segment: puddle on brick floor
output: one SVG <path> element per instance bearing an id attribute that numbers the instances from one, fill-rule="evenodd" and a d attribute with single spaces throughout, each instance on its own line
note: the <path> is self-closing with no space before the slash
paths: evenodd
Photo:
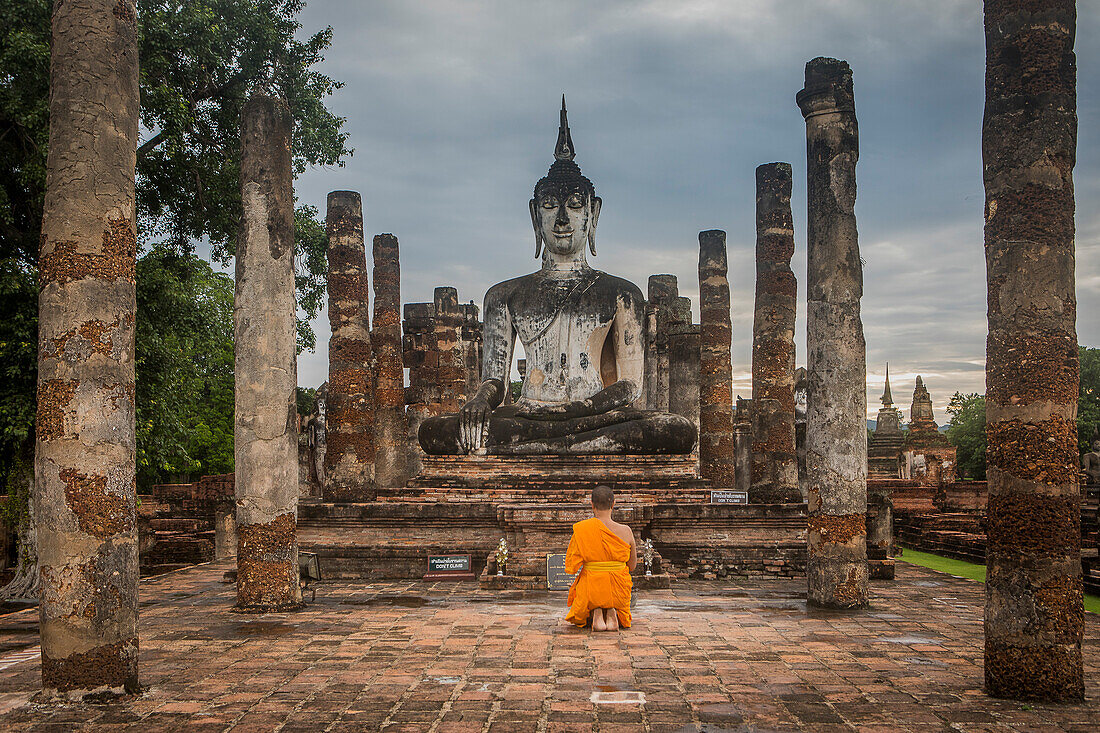
<path id="1" fill-rule="evenodd" d="M 533 591 L 513 591 L 490 596 L 451 597 L 453 601 L 457 602 L 477 604 L 494 603 L 492 604 L 509 603 L 552 602 L 564 597 L 559 594 L 552 594 L 548 591 L 541 590 Z"/>
<path id="2" fill-rule="evenodd" d="M 917 657 L 906 657 L 901 659 L 902 663 L 920 666 L 929 666 L 945 668 L 949 666 L 948 664 L 940 661 L 925 657 L 915 656 Z"/>
<path id="3" fill-rule="evenodd" d="M 294 631 L 297 627 L 277 621 L 254 621 L 244 623 L 236 626 L 234 631 L 237 635 L 248 636 L 257 636 L 264 637 L 285 635 Z"/>
<path id="4" fill-rule="evenodd" d="M 383 606 L 410 608 L 418 608 L 440 602 L 419 596 L 391 595 L 378 595 L 367 598 L 360 598 L 348 599 L 340 601 L 340 605 L 372 606 L 372 607 Z"/>
<path id="5" fill-rule="evenodd" d="M 920 644 L 926 644 L 939 645 L 943 641 L 939 639 L 916 636 L 900 636 L 896 637 L 879 637 L 873 640 L 876 642 L 881 642 L 905 645 Z"/>
<path id="6" fill-rule="evenodd" d="M 462 678 L 459 676 L 431 676 L 426 678 L 426 681 L 433 682 L 440 685 L 456 685 L 460 683 Z"/>

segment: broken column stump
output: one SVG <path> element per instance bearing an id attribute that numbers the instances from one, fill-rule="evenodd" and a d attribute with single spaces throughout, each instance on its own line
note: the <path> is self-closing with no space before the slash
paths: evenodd
<path id="1" fill-rule="evenodd" d="M 676 276 L 669 274 L 658 274 L 649 276 L 647 308 L 652 308 L 652 318 L 647 321 L 652 338 L 647 337 L 646 370 L 647 404 L 650 410 L 669 411 L 670 388 L 670 359 L 668 349 L 668 340 L 673 313 L 673 304 L 678 298 L 678 285 Z"/>
<path id="2" fill-rule="evenodd" d="M 858 136 L 851 70 L 845 61 L 820 57 L 806 63 L 805 86 L 795 97 L 806 121 L 808 193 L 807 358 L 807 409 L 806 450 L 808 493 L 808 600 L 815 605 L 839 608 L 861 607 L 868 602 L 868 571 L 866 549 L 866 353 L 861 317 L 862 273 L 854 208 L 856 193 L 855 169 L 858 156 Z"/>
<path id="3" fill-rule="evenodd" d="M 985 0 L 986 100 L 983 133 L 988 319 L 986 394 L 988 452 L 987 559 L 984 672 L 986 692 L 996 697 L 1074 702 L 1084 699 L 1082 642 L 1084 620 L 1080 539 L 1080 494 L 1076 421 L 1079 373 L 1076 329 L 1073 166 L 1075 162 L 1077 122 L 1074 42 L 1076 11 L 1074 0 Z"/>
<path id="4" fill-rule="evenodd" d="M 375 405 L 375 484 L 380 487 L 403 487 L 407 480 L 407 453 L 408 427 L 405 414 L 404 366 L 402 352 L 399 247 L 397 238 L 390 233 L 374 236 L 373 247 L 375 300 L 372 344 L 375 367 L 374 401 Z"/>
<path id="5" fill-rule="evenodd" d="M 248 612 L 286 611 L 301 606 L 296 529 L 298 482 L 296 419 L 296 309 L 294 267 L 294 230 L 291 155 L 291 115 L 285 101 L 265 96 L 253 96 L 245 103 L 242 116 L 241 188 L 243 215 L 236 253 L 235 328 L 235 486 L 238 541 L 236 610 Z"/>
<path id="6" fill-rule="evenodd" d="M 795 451 L 795 413 L 794 386 L 795 351 L 794 337 L 797 299 L 797 282 L 790 265 L 794 250 L 793 220 L 790 203 L 792 184 L 792 169 L 789 163 L 769 163 L 756 168 L 756 275 L 752 361 L 753 442 L 752 475 L 749 502 L 754 503 L 799 503 L 803 500 L 798 487 L 798 472 Z"/>
<path id="7" fill-rule="evenodd" d="M 727 276 L 727 256 L 724 230 L 709 230 L 699 233 L 700 333 L 700 393 L 699 438 L 700 474 L 718 488 L 729 488 L 735 485 L 734 467 L 735 453 L 733 426 L 730 294 Z"/>
<path id="8" fill-rule="evenodd" d="M 457 413 L 463 404 L 467 385 L 465 352 L 463 347 L 462 332 L 464 312 L 458 301 L 457 289 L 451 287 L 437 287 L 434 292 L 434 347 L 437 357 L 436 379 L 438 380 L 439 398 L 436 408 L 438 415 Z"/>
<path id="9" fill-rule="evenodd" d="M 430 303 L 406 303 L 403 308 L 402 339 L 403 361 L 409 369 L 409 384 L 406 390 L 406 418 L 408 425 L 406 441 L 406 464 L 409 478 L 416 476 L 421 472 L 423 453 L 418 440 L 418 429 L 424 419 L 435 414 L 434 406 L 439 401 L 439 389 L 436 375 L 438 356 L 434 346 L 434 305 Z"/>
<path id="10" fill-rule="evenodd" d="M 364 244 L 361 199 L 358 193 L 351 191 L 334 191 L 329 194 L 326 224 L 328 239 L 328 283 L 330 324 L 328 397 L 326 417 L 327 439 L 323 495 L 326 501 L 364 501 L 373 498 L 375 449 L 374 382 L 369 314 L 369 287 Z"/>
<path id="11" fill-rule="evenodd" d="M 669 383 L 674 386 L 669 393 L 669 411 L 690 419 L 698 426 L 700 402 L 700 325 L 690 323 L 690 307 L 687 322 L 669 334 Z"/>
<path id="12" fill-rule="evenodd" d="M 49 107 L 49 146 L 39 262 L 39 348 L 34 495 L 41 589 L 40 618 L 42 684 L 45 692 L 80 699 L 91 693 L 135 692 L 138 687 L 136 461 L 135 416 L 135 171 L 139 116 L 138 47 L 135 8 L 131 0 L 91 0 L 81 3 L 56 3 L 53 12 Z"/>

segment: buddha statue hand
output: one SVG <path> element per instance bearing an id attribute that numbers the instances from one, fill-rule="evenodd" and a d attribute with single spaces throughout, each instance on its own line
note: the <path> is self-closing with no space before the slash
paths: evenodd
<path id="1" fill-rule="evenodd" d="M 603 414 L 629 405 L 638 397 L 638 390 L 634 383 L 628 380 L 620 380 L 587 399 L 554 404 L 541 404 L 521 401 L 515 416 L 528 419 L 549 421 L 573 419 L 593 415 Z"/>
<path id="2" fill-rule="evenodd" d="M 459 411 L 459 445 L 464 453 L 479 451 L 485 447 L 490 420 L 493 410 L 503 402 L 504 392 L 504 383 L 497 379 L 489 379 L 482 383 L 473 397 Z"/>

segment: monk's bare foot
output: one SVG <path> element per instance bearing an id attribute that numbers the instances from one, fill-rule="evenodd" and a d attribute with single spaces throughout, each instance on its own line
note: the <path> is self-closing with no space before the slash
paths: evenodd
<path id="1" fill-rule="evenodd" d="M 591 620 L 591 627 L 593 631 L 606 631 L 607 629 L 602 609 L 593 609 Z"/>
<path id="2" fill-rule="evenodd" d="M 619 631 L 619 626 L 617 612 L 615 609 L 604 609 L 605 621 L 605 626 L 608 631 Z"/>

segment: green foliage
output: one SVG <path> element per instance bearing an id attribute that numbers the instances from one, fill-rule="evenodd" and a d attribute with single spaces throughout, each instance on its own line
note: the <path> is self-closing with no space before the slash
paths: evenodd
<path id="1" fill-rule="evenodd" d="M 0 321 L 0 482 L 13 467 L 16 457 L 33 453 L 36 384 L 37 378 L 37 288 L 33 274 L 13 259 L 0 260 L 0 313 L 4 314 Z"/>
<path id="2" fill-rule="evenodd" d="M 138 465 L 138 477 L 141 487 L 180 474 L 197 475 L 232 472 L 233 463 L 234 365 L 233 342 L 233 280 L 226 274 L 214 271 L 208 263 L 196 257 L 157 248 L 139 260 L 137 274 L 136 368 Z"/>
<path id="3" fill-rule="evenodd" d="M 209 240 L 215 260 L 226 264 L 233 254 L 241 213 L 239 189 L 240 109 L 252 91 L 280 94 L 286 98 L 295 122 L 292 153 L 295 175 L 314 165 L 341 165 L 350 152 L 342 119 L 327 111 L 324 100 L 342 84 L 315 70 L 331 40 L 331 27 L 311 35 L 299 34 L 303 0 L 142 0 L 139 6 L 141 119 L 144 141 L 139 147 L 137 188 L 138 230 L 143 243 L 188 259 L 195 240 Z M 0 482 L 33 427 L 37 357 L 37 303 L 35 279 L 46 172 L 51 1 L 47 0 L 0 0 L 0 125 L 0 302 L 4 315 L 0 335 Z M 165 430 L 173 424 L 168 405 L 181 397 L 153 392 L 140 386 L 155 365 L 148 359 L 170 346 L 142 343 L 153 331 L 138 332 L 138 352 L 147 354 L 145 372 L 139 364 L 139 435 L 144 435 L 145 477 L 206 460 L 194 456 L 223 454 L 224 435 L 207 422 L 194 424 L 195 436 L 169 437 Z M 295 211 L 298 305 L 302 316 L 298 324 L 298 349 L 312 349 L 316 340 L 308 322 L 323 306 L 326 272 L 324 227 L 315 208 L 300 205 Z M 141 314 L 151 295 L 147 288 L 145 302 L 139 297 L 139 322 L 166 324 L 165 314 Z"/>
<path id="4" fill-rule="evenodd" d="M 29 522 L 29 506 L 31 499 L 31 480 L 33 470 L 30 457 L 21 456 L 15 458 L 6 476 L 4 484 L 5 490 L 4 495 L 0 497 L 0 520 L 10 531 L 17 532 Z"/>
<path id="5" fill-rule="evenodd" d="M 957 391 L 950 401 L 947 411 L 952 417 L 947 432 L 948 439 L 956 448 L 958 468 L 961 474 L 973 479 L 984 480 L 986 476 L 986 432 L 985 397 L 974 393 L 963 395 Z"/>
<path id="6" fill-rule="evenodd" d="M 316 407 L 316 388 L 306 388 L 298 386 L 296 396 L 296 410 L 299 416 L 305 417 L 312 415 Z"/>
<path id="7" fill-rule="evenodd" d="M 4 171 L 0 179 L 0 259 L 31 263 L 36 258 L 45 184 L 45 169 L 48 138 L 48 93 L 50 0 L 0 0 L 0 16 L 6 21 L 0 25 L 0 170 Z"/>
<path id="8" fill-rule="evenodd" d="M 315 207 L 305 205 L 295 208 L 295 242 L 296 254 L 295 281 L 299 308 L 306 313 L 306 319 L 297 318 L 297 351 L 314 350 L 317 340 L 308 320 L 316 316 L 323 306 L 327 287 L 327 237 L 325 226 L 318 219 L 318 212 Z"/>
<path id="9" fill-rule="evenodd" d="M 240 219 L 240 112 L 250 92 L 274 93 L 286 99 L 294 120 L 292 150 L 295 175 L 314 165 L 343 165 L 343 158 L 351 154 L 341 119 L 325 109 L 324 99 L 343 85 L 314 69 L 331 42 L 332 27 L 299 39 L 297 15 L 305 4 L 300 0 L 147 0 L 140 8 L 141 120 L 144 128 L 157 131 L 138 149 L 138 227 L 143 240 L 166 243 L 183 253 L 190 252 L 190 242 L 206 237 L 216 259 L 224 264 L 234 252 Z M 296 209 L 296 257 L 299 267 L 299 306 L 310 319 L 320 310 L 325 278 L 324 228 L 312 206 Z M 313 348 L 314 336 L 307 322 L 299 320 L 299 348 Z"/>
<path id="10" fill-rule="evenodd" d="M 1079 347 L 1080 371 L 1080 386 L 1077 423 L 1078 427 L 1078 440 L 1080 453 L 1092 451 L 1090 445 L 1094 432 L 1100 425 L 1100 348 Z"/>
<path id="11" fill-rule="evenodd" d="M 955 576 L 984 583 L 986 579 L 986 566 L 918 551 L 906 547 L 903 554 L 899 556 L 897 560 Z M 1085 593 L 1084 600 L 1085 610 L 1091 613 L 1100 613 L 1100 597 Z"/>

